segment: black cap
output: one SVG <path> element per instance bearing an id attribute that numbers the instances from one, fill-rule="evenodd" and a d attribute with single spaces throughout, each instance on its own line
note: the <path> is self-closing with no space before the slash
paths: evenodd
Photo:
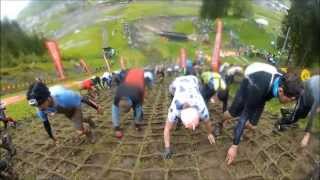
<path id="1" fill-rule="evenodd" d="M 27 99 L 30 105 L 37 106 L 41 105 L 44 102 L 50 97 L 50 92 L 48 88 L 44 83 L 40 82 L 36 82 L 31 85 L 30 85 L 26 95 L 27 97 Z"/>

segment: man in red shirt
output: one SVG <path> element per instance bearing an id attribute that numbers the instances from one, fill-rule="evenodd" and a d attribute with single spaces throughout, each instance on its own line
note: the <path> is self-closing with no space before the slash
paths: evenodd
<path id="1" fill-rule="evenodd" d="M 142 107 L 144 96 L 145 89 L 144 84 L 144 73 L 143 69 L 134 68 L 128 71 L 123 82 L 117 88 L 112 107 L 112 120 L 113 126 L 115 130 L 116 136 L 118 138 L 122 138 L 123 134 L 120 125 L 120 113 L 124 113 L 124 114 L 129 112 L 132 107 L 133 113 L 136 129 L 140 131 L 140 124 L 143 118 L 143 112 Z"/>
<path id="2" fill-rule="evenodd" d="M 95 99 L 98 95 L 97 89 L 96 89 L 94 84 L 92 80 L 91 79 L 87 79 L 81 82 L 81 90 L 87 90 L 88 94 L 90 97 Z"/>

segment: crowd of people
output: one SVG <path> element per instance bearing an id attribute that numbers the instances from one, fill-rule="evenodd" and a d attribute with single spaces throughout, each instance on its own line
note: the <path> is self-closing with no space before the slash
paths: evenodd
<path id="1" fill-rule="evenodd" d="M 164 159 L 170 159 L 174 153 L 170 137 L 173 130 L 177 130 L 182 126 L 193 132 L 203 123 L 207 134 L 208 143 L 215 144 L 217 137 L 224 133 L 223 130 L 231 120 L 235 122 L 233 142 L 226 153 L 227 164 L 231 164 L 236 158 L 240 142 L 245 128 L 254 131 L 257 127 L 261 115 L 267 102 L 275 97 L 283 104 L 295 101 L 296 105 L 292 110 L 275 123 L 275 128 L 281 132 L 287 125 L 295 123 L 300 119 L 309 116 L 304 136 L 301 141 L 301 146 L 306 147 L 310 140 L 311 130 L 316 115 L 320 110 L 320 75 L 315 75 L 303 83 L 295 73 L 283 73 L 274 66 L 269 64 L 257 62 L 250 64 L 245 68 L 240 66 L 226 63 L 220 66 L 219 72 L 214 72 L 199 63 L 188 62 L 184 69 L 177 65 L 158 65 L 154 67 L 124 69 L 111 72 L 106 72 L 101 76 L 96 76 L 82 81 L 80 91 L 87 91 L 85 95 L 58 85 L 50 88 L 41 81 L 37 81 L 30 86 L 26 94 L 29 105 L 36 107 L 38 116 L 46 132 L 55 145 L 59 142 L 52 130 L 49 117 L 57 113 L 65 115 L 73 125 L 79 137 L 86 137 L 90 143 L 95 143 L 96 138 L 93 131 L 96 126 L 92 119 L 83 117 L 83 103 L 96 110 L 97 114 L 103 114 L 105 110 L 96 101 L 100 93 L 109 89 L 115 88 L 112 104 L 112 124 L 115 137 L 120 139 L 125 135 L 121 125 L 121 119 L 132 110 L 135 129 L 141 132 L 141 124 L 144 119 L 143 107 L 146 90 L 154 88 L 156 83 L 162 84 L 165 76 L 171 76 L 172 81 L 168 88 L 171 99 L 167 117 L 164 121 L 165 125 L 163 133 L 164 143 L 163 155 Z M 215 119 L 215 115 L 207 109 L 210 104 L 221 100 L 223 119 Z M 5 115 L 3 105 L 0 109 L 0 117 L 5 126 L 16 123 L 13 119 Z M 237 77 L 241 77 L 239 86 L 233 99 L 229 94 L 229 88 Z M 213 126 L 212 119 L 216 122 Z"/>

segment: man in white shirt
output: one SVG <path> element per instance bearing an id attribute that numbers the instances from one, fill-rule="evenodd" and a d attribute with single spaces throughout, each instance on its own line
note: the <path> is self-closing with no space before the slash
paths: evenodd
<path id="1" fill-rule="evenodd" d="M 196 127 L 198 127 L 200 121 L 203 121 L 207 130 L 209 143 L 212 144 L 216 142 L 212 133 L 211 121 L 209 119 L 209 113 L 206 105 L 200 92 L 198 79 L 194 76 L 191 75 L 187 76 L 182 76 L 175 79 L 172 83 L 169 88 L 170 93 L 174 96 L 168 111 L 168 115 L 164 130 L 164 138 L 165 146 L 164 159 L 170 159 L 172 155 L 172 151 L 170 145 L 170 133 L 175 123 L 181 120 L 185 128 L 195 130 Z"/>

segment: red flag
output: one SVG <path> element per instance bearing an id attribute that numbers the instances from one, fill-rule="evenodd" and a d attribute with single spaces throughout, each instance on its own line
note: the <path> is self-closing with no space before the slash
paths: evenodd
<path id="1" fill-rule="evenodd" d="M 219 71 L 220 59 L 220 52 L 222 37 L 222 31 L 223 25 L 221 19 L 217 19 L 216 22 L 217 26 L 216 30 L 216 34 L 215 43 L 212 54 L 212 69 L 214 72 L 218 72 Z"/>
<path id="2" fill-rule="evenodd" d="M 181 68 L 185 68 L 186 66 L 186 50 L 183 48 L 181 48 L 180 51 L 180 66 Z"/>
<path id="3" fill-rule="evenodd" d="M 53 60 L 57 74 L 60 80 L 61 79 L 65 79 L 63 68 L 61 61 L 61 58 L 59 49 L 57 44 L 56 41 L 50 40 L 49 40 L 45 42 L 46 46 L 48 49 L 49 53 L 51 56 Z"/>

